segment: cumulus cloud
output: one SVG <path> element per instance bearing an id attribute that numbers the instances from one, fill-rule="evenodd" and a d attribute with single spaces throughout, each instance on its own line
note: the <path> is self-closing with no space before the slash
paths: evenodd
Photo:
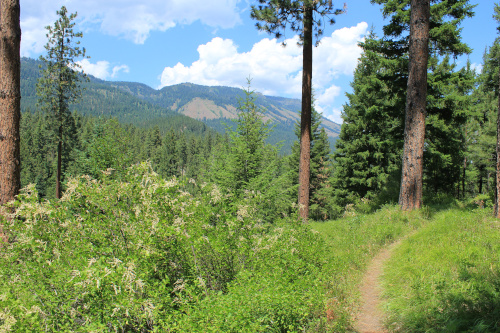
<path id="1" fill-rule="evenodd" d="M 84 59 L 76 62 L 81 68 L 84 72 L 91 75 L 104 80 L 110 78 L 114 78 L 121 72 L 129 73 L 129 67 L 126 65 L 119 65 L 112 68 L 108 61 L 98 61 L 95 63 L 91 63 L 88 59 Z"/>
<path id="2" fill-rule="evenodd" d="M 482 64 L 472 63 L 471 65 L 471 69 L 475 70 L 477 74 L 478 73 L 482 73 L 483 66 Z"/>
<path id="3" fill-rule="evenodd" d="M 240 0 L 144 0 L 140 1 L 132 0 L 87 0 L 83 1 L 71 0 L 25 0 L 22 5 L 21 18 L 21 26 L 23 34 L 22 41 L 22 55 L 29 56 L 41 52 L 46 41 L 44 27 L 52 24 L 57 19 L 56 12 L 64 4 L 70 13 L 77 11 L 79 22 L 84 29 L 96 29 L 109 35 L 122 37 L 130 40 L 138 44 L 144 43 L 151 31 L 164 31 L 179 24 L 189 24 L 199 19 L 203 24 L 217 28 L 230 28 L 241 22 L 237 5 Z"/>
<path id="4" fill-rule="evenodd" d="M 249 52 L 238 52 L 238 47 L 231 39 L 214 38 L 209 42 L 198 47 L 199 59 L 188 65 L 179 63 L 172 67 L 165 67 L 160 77 L 161 83 L 160 87 L 186 82 L 190 82 L 204 85 L 219 85 L 241 87 L 249 75 L 253 78 L 251 87 L 264 94 L 285 96 L 297 98 L 301 98 L 302 66 L 302 49 L 297 46 L 298 36 L 285 41 L 288 46 L 283 48 L 282 42 L 275 39 L 264 38 L 253 46 Z M 339 108 L 334 108 L 335 98 L 342 93 L 341 88 L 335 85 L 335 80 L 342 76 L 352 76 L 361 52 L 358 44 L 366 33 L 368 28 L 367 23 L 363 22 L 355 26 L 336 30 L 331 35 L 323 37 L 319 46 L 313 50 L 313 83 L 317 100 L 317 109 L 323 112 L 325 116 L 333 116 L 338 122 L 341 118 Z"/>

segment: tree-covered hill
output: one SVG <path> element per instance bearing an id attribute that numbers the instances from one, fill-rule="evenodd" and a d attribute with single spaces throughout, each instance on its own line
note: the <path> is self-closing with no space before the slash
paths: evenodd
<path id="1" fill-rule="evenodd" d="M 122 122 L 147 127 L 158 124 L 163 133 L 171 128 L 184 128 L 189 131 L 198 132 L 204 131 L 207 125 L 223 133 L 226 124 L 232 124 L 231 119 L 236 119 L 238 103 L 245 96 L 242 89 L 218 86 L 211 87 L 185 83 L 166 87 L 156 90 L 144 84 L 133 82 L 113 82 L 101 80 L 89 75 L 90 81 L 84 84 L 85 88 L 81 102 L 73 106 L 73 110 L 85 115 L 115 117 Z M 275 127 L 273 132 L 269 139 L 271 143 L 283 142 L 283 152 L 288 153 L 295 137 L 294 132 L 294 125 L 299 118 L 300 100 L 278 97 L 267 96 L 257 93 L 256 106 L 266 109 L 265 118 L 270 119 Z M 39 77 L 39 61 L 23 57 L 21 67 L 22 112 L 29 110 L 33 113 L 37 108 L 36 83 Z M 340 126 L 323 117 L 322 124 L 329 136 L 331 147 L 340 130 Z"/>

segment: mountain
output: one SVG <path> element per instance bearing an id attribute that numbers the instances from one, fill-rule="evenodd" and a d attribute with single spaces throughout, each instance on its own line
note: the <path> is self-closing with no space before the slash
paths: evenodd
<path id="1" fill-rule="evenodd" d="M 85 115 L 104 116 L 116 117 L 119 121 L 147 127 L 158 125 L 163 130 L 175 127 L 197 132 L 206 130 L 206 125 L 222 132 L 237 116 L 239 101 L 243 99 L 245 95 L 243 89 L 219 86 L 211 87 L 187 83 L 170 86 L 157 90 L 143 84 L 134 82 L 115 82 L 101 80 L 89 75 L 90 81 L 83 84 L 85 88 L 81 102 L 73 106 L 73 110 Z M 294 127 L 298 119 L 301 106 L 300 100 L 263 95 L 256 92 L 256 106 L 265 109 L 264 117 L 271 120 L 274 127 L 273 133 L 269 140 L 273 144 L 283 142 L 283 152 L 287 153 L 296 137 L 294 133 Z M 40 61 L 23 57 L 21 64 L 21 77 L 22 111 L 36 110 L 36 83 L 40 75 L 39 71 Z M 340 125 L 322 117 L 322 125 L 325 129 L 332 145 L 340 131 Z"/>

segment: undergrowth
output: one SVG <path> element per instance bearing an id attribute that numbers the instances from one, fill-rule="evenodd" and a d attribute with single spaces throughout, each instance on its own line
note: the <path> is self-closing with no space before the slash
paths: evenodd
<path id="1" fill-rule="evenodd" d="M 211 184 L 182 183 L 175 179 L 165 180 L 154 173 L 148 164 L 139 164 L 118 177 L 111 172 L 105 172 L 100 180 L 84 176 L 71 180 L 62 199 L 54 202 L 40 200 L 34 186 L 25 187 L 14 206 L 15 212 L 10 220 L 2 222 L 9 233 L 9 242 L 3 244 L 0 253 L 0 332 L 345 332 L 350 330 L 356 302 L 356 285 L 367 262 L 381 247 L 422 224 L 426 220 L 419 213 L 407 214 L 390 205 L 369 216 L 350 209 L 344 219 L 307 225 L 299 223 L 296 216 L 267 223 L 255 218 L 257 207 L 263 199 L 259 193 L 248 193 L 238 200 Z M 194 195 L 185 192 L 186 186 L 195 187 Z"/>
<path id="2" fill-rule="evenodd" d="M 433 222 L 411 237 L 395 250 L 385 269 L 384 276 L 386 307 L 389 317 L 387 323 L 390 329 L 397 332 L 500 332 L 500 223 L 491 216 L 491 210 L 487 209 L 464 210 L 454 209 L 436 213 Z"/>

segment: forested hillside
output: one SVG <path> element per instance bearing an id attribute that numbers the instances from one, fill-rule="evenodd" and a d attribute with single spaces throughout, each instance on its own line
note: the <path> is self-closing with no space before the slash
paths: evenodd
<path id="1" fill-rule="evenodd" d="M 79 104 L 71 108 L 82 115 L 116 117 L 120 122 L 133 124 L 142 127 L 158 126 L 163 134 L 170 128 L 184 128 L 189 131 L 200 132 L 204 131 L 203 123 L 223 134 L 227 126 L 234 126 L 233 121 L 237 116 L 237 108 L 245 94 L 242 89 L 226 87 L 208 87 L 188 83 L 167 87 L 157 90 L 143 84 L 131 82 L 118 82 L 104 81 L 91 76 L 89 81 L 83 84 L 84 88 L 83 97 Z M 265 109 L 265 118 L 273 120 L 271 125 L 276 127 L 269 138 L 269 142 L 275 144 L 282 142 L 282 153 L 289 153 L 295 136 L 293 132 L 294 125 L 299 118 L 300 104 L 299 100 L 268 96 L 256 94 L 256 104 L 260 107 Z M 39 69 L 40 61 L 22 57 L 21 74 L 22 112 L 29 110 L 33 112 L 37 109 L 36 82 L 40 76 Z M 340 126 L 322 117 L 322 125 L 325 129 L 330 141 L 330 148 L 334 148 L 334 142 L 340 131 Z"/>
<path id="2" fill-rule="evenodd" d="M 469 0 L 370 0 L 382 6 L 386 24 L 381 37 L 371 30 L 359 44 L 361 51 L 342 113 L 343 126 L 326 121 L 318 111 L 311 90 L 312 54 L 303 52 L 303 106 L 293 99 L 265 96 L 253 91 L 250 78 L 245 88 L 209 87 L 188 83 L 154 89 L 141 83 L 105 81 L 82 75 L 74 58 L 84 57 L 85 51 L 72 41 L 84 37 L 63 5 L 54 26 L 48 26 L 47 54 L 38 60 L 22 59 L 20 89 L 2 90 L 7 70 L 0 74 L 0 113 L 5 109 L 7 93 L 23 102 L 9 106 L 21 119 L 0 115 L 0 126 L 8 120 L 20 127 L 11 149 L 20 151 L 11 161 L 19 167 L 17 182 L 22 185 L 9 200 L 0 201 L 0 333 L 7 332 L 244 332 L 337 333 L 385 331 L 381 328 L 362 331 L 356 327 L 360 302 L 360 283 L 370 261 L 385 246 L 396 244 L 392 257 L 374 264 L 387 268 L 367 281 L 373 290 L 384 290 L 377 324 L 395 332 L 500 332 L 500 215 L 492 214 L 500 205 L 500 37 L 486 48 L 481 66 L 454 60 L 472 51 L 461 37 L 461 24 L 474 14 Z M 261 1 L 251 9 L 258 28 L 279 36 L 291 21 L 304 50 L 319 41 L 324 28 L 336 15 L 347 14 L 347 4 L 338 9 L 328 0 Z M 410 190 L 423 193 L 423 205 L 403 206 L 400 199 L 404 182 L 406 147 L 420 149 L 418 183 Z M 418 22 L 427 36 L 425 61 L 413 55 L 410 29 Z M 423 120 L 413 124 L 411 84 L 420 87 Z M 422 129 L 422 146 L 407 144 L 415 139 L 407 132 L 413 127 Z M 426 80 L 410 80 L 410 67 L 418 62 Z M 0 1 L 2 11 L 7 3 L 18 4 L 7 12 L 18 15 L 10 22 L 19 23 L 19 0 Z M 425 15 L 417 21 L 411 14 L 417 5 Z M 500 34 L 500 3 L 493 7 Z M 0 144 L 15 137 L 2 129 Z M 4 173 L 5 158 L 0 153 L 0 172 Z M 336 139 L 336 150 L 331 150 L 332 138 Z M 2 38 L 0 57 L 6 49 Z"/>

